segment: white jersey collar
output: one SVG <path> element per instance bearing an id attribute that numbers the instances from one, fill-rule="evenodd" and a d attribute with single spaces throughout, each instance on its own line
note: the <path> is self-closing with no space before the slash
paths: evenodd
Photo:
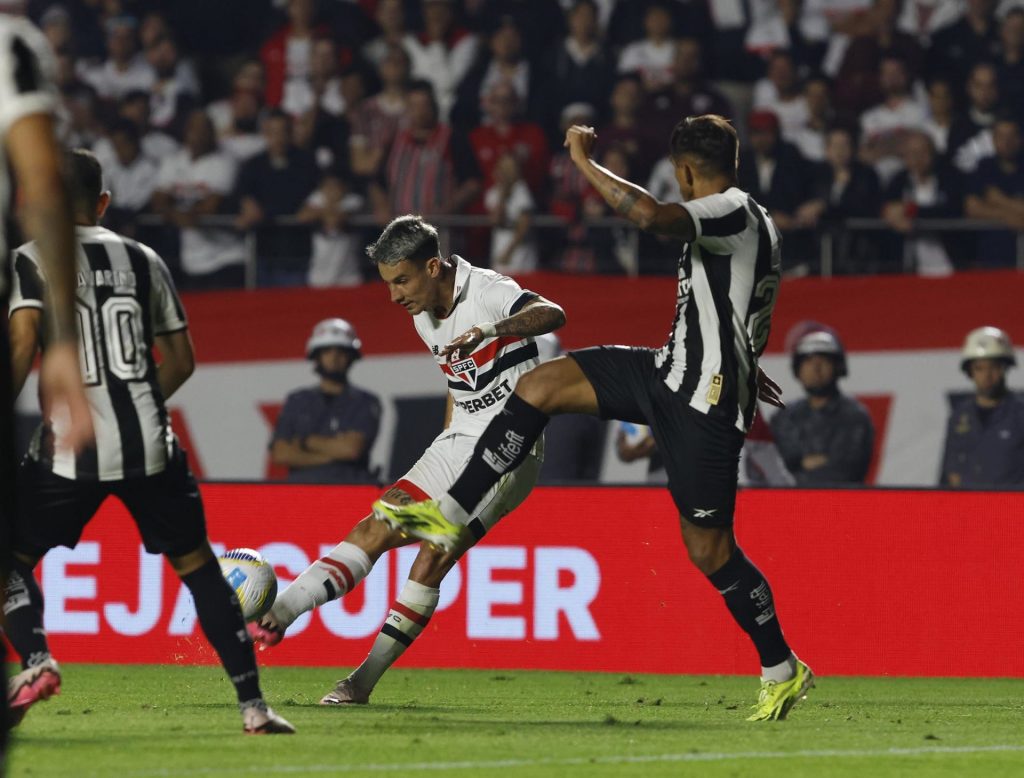
<path id="1" fill-rule="evenodd" d="M 451 258 L 455 263 L 455 281 L 453 291 L 453 297 L 452 308 L 453 310 L 467 284 L 473 267 L 470 262 L 457 255 L 452 254 Z"/>

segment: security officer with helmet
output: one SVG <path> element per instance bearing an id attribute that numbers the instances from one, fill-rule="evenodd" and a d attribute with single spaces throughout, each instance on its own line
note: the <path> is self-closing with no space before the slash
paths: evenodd
<path id="1" fill-rule="evenodd" d="M 792 355 L 792 372 L 806 392 L 806 398 L 791 404 L 774 415 L 770 423 L 777 447 L 798 485 L 813 486 L 848 483 L 863 483 L 866 477 L 873 447 L 874 429 L 870 415 L 862 404 L 839 390 L 838 381 L 847 375 L 847 363 L 845 351 L 837 335 L 828 329 L 816 329 L 803 334 L 796 342 Z"/>
<path id="2" fill-rule="evenodd" d="M 1006 371 L 1017 364 L 1014 349 L 1007 332 L 994 327 L 986 326 L 972 330 L 967 336 L 962 350 L 961 369 L 974 382 L 975 394 L 955 405 L 949 420 L 940 483 L 949 487 L 990 488 L 1024 488 L 1024 401 L 1009 391 L 1006 382 Z"/>
<path id="3" fill-rule="evenodd" d="M 288 395 L 277 421 L 270 446 L 271 460 L 288 468 L 288 481 L 303 483 L 366 483 L 374 480 L 369 467 L 369 454 L 378 433 L 381 409 L 377 396 L 349 384 L 348 374 L 353 363 L 361 357 L 361 342 L 353 326 L 342 318 L 332 318 L 317 323 L 306 345 L 306 358 L 312 361 L 320 380 L 317 386 L 296 390 Z"/>

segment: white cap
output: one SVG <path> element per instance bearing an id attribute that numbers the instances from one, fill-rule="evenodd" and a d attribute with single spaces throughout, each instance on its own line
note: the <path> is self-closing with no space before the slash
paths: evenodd
<path id="1" fill-rule="evenodd" d="M 1010 365 L 1016 365 L 1016 360 L 1013 345 L 1007 333 L 999 328 L 988 326 L 973 329 L 966 337 L 962 350 L 961 370 L 967 370 L 969 362 L 975 359 L 992 359 L 1001 360 Z"/>
<path id="2" fill-rule="evenodd" d="M 315 351 L 321 348 L 332 347 L 348 348 L 353 350 L 361 357 L 361 342 L 354 327 L 344 319 L 338 318 L 330 318 L 319 322 L 314 328 L 311 335 L 306 344 L 306 359 L 313 359 Z"/>

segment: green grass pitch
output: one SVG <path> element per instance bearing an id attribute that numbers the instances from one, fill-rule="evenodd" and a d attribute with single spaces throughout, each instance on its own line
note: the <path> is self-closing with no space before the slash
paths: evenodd
<path id="1" fill-rule="evenodd" d="M 743 721 L 757 689 L 753 678 L 449 670 L 396 670 L 385 676 L 369 707 L 325 708 L 316 702 L 344 672 L 330 668 L 265 668 L 262 678 L 269 701 L 299 728 L 296 737 L 243 737 L 229 684 L 218 667 L 66 665 L 62 695 L 32 709 L 16 733 L 8 775 L 120 778 L 212 776 L 414 776 L 418 774 L 510 778 L 548 776 L 873 776 L 1024 776 L 1024 680 L 819 678 L 818 686 L 785 722 L 756 724 Z"/>

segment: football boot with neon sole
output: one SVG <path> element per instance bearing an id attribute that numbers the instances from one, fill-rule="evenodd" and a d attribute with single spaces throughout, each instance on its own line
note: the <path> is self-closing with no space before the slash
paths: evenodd
<path id="1" fill-rule="evenodd" d="M 37 702 L 46 700 L 60 693 L 61 677 L 57 662 L 51 658 L 41 664 L 24 670 L 11 678 L 8 683 L 8 703 L 11 713 L 12 726 L 18 724 L 23 719 L 29 708 Z"/>
<path id="2" fill-rule="evenodd" d="M 445 551 L 452 551 L 459 543 L 465 528 L 448 520 L 442 513 L 437 501 L 427 500 L 399 506 L 388 503 L 383 500 L 377 500 L 372 507 L 374 518 L 385 522 L 394 529 L 409 537 L 425 541 Z"/>
<path id="3" fill-rule="evenodd" d="M 808 690 L 814 686 L 814 675 L 808 665 L 797 659 L 795 674 L 791 679 L 781 682 L 762 680 L 758 702 L 752 707 L 755 712 L 748 717 L 748 721 L 784 720 L 795 704 L 806 697 Z"/>

